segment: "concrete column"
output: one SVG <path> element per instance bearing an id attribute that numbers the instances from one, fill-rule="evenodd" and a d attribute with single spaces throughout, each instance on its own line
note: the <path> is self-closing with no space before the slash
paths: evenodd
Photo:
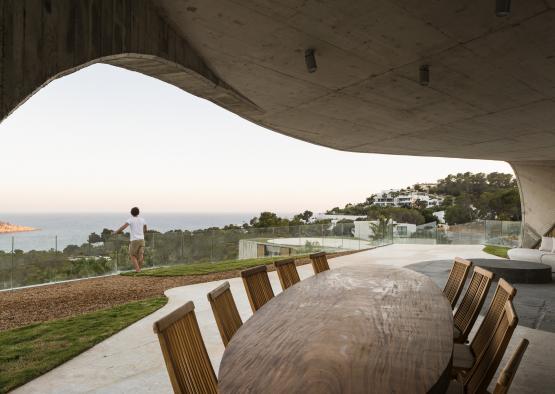
<path id="1" fill-rule="evenodd" d="M 533 247 L 537 242 L 555 223 L 555 161 L 527 161 L 525 162 L 510 162 L 516 175 L 518 181 L 521 197 L 523 221 L 523 228 L 522 247 Z"/>
<path id="2" fill-rule="evenodd" d="M 0 7 L 0 121 L 7 116 L 43 86 L 52 80 L 97 62 L 102 62 L 140 72 L 165 81 L 235 112 L 247 110 L 247 114 L 256 114 L 261 110 L 225 83 L 208 67 L 200 56 L 176 30 L 168 24 L 158 8 L 149 0 L 2 0 Z"/>

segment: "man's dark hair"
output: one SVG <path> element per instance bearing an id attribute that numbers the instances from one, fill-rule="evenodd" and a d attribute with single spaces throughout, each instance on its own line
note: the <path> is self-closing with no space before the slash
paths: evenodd
<path id="1" fill-rule="evenodd" d="M 131 215 L 135 217 L 139 215 L 139 208 L 137 207 L 133 207 L 131 210 Z"/>

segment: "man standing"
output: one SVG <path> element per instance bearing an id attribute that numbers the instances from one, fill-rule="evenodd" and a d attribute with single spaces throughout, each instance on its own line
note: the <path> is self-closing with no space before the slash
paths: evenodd
<path id="1" fill-rule="evenodd" d="M 129 253 L 131 261 L 133 263 L 136 272 L 140 272 L 144 259 L 145 240 L 144 235 L 147 231 L 146 221 L 141 217 L 139 217 L 139 208 L 134 206 L 131 210 L 131 217 L 119 229 L 114 232 L 114 235 L 121 233 L 128 227 L 130 227 L 130 236 Z"/>

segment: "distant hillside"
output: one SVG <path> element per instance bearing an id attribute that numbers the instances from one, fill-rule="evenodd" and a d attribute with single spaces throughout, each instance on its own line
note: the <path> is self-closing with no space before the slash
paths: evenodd
<path id="1" fill-rule="evenodd" d="M 448 176 L 439 180 L 434 184 L 417 184 L 400 190 L 400 192 L 415 191 L 422 191 L 443 197 L 442 203 L 432 208 L 423 208 L 418 206 L 406 207 L 379 207 L 374 204 L 376 195 L 371 195 L 363 202 L 347 204 L 344 208 L 336 207 L 326 212 L 332 214 L 367 215 L 371 220 L 381 216 L 390 217 L 396 220 L 419 224 L 430 221 L 436 220 L 431 213 L 435 211 L 445 211 L 445 219 L 448 224 L 465 223 L 478 219 L 497 220 L 521 220 L 521 210 L 520 197 L 516 180 L 512 174 L 507 174 L 494 172 L 489 174 L 467 172 Z"/>
<path id="2" fill-rule="evenodd" d="M 22 232 L 33 231 L 38 230 L 32 227 L 15 225 L 10 223 L 0 221 L 0 233 L 9 233 Z"/>

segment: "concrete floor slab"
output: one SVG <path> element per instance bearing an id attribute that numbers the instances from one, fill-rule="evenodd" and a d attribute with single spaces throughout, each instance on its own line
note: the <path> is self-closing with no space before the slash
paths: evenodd
<path id="1" fill-rule="evenodd" d="M 120 393 L 124 392 L 143 393 L 172 393 L 157 339 L 152 330 L 152 325 L 154 321 L 190 300 L 195 303 L 198 321 L 215 371 L 217 371 L 224 349 L 206 295 L 211 290 L 223 282 L 217 281 L 171 289 L 166 292 L 169 302 L 164 308 L 139 321 L 66 363 L 14 391 L 16 393 Z M 451 259 L 455 256 L 482 258 L 490 256 L 482 252 L 480 245 L 392 245 L 330 260 L 331 268 L 363 263 L 402 266 L 428 260 Z M 515 387 L 524 390 L 515 392 L 550 392 L 545 389 L 555 387 L 555 376 L 552 377 L 555 334 L 519 326 L 517 333 L 530 339 L 531 343 L 515 381 Z M 240 277 L 229 280 L 236 304 L 244 321 L 252 314 Z M 310 265 L 299 267 L 299 276 L 303 279 L 313 274 Z M 270 280 L 276 294 L 281 291 L 277 275 L 271 271 Z M 438 272 L 448 272 L 450 266 L 429 268 Z M 511 346 L 516 345 L 513 339 Z"/>

